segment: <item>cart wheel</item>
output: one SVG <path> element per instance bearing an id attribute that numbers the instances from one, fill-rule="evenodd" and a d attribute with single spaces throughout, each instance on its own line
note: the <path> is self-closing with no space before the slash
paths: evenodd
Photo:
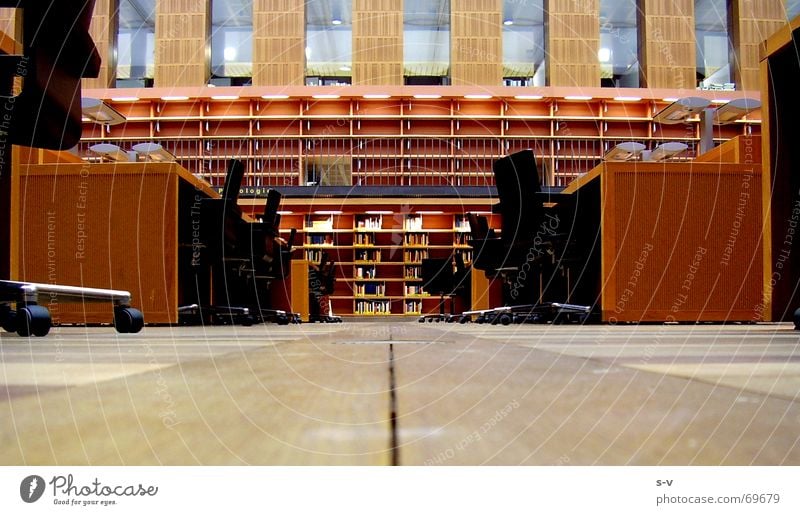
<path id="1" fill-rule="evenodd" d="M 137 309 L 129 307 L 116 307 L 114 310 L 114 326 L 118 333 L 137 333 L 143 328 L 144 324 L 143 314 Z"/>
<path id="2" fill-rule="evenodd" d="M 459 323 L 461 324 L 465 324 L 469 322 L 470 321 L 470 317 L 468 315 L 464 315 L 459 318 Z"/>
<path id="3" fill-rule="evenodd" d="M 12 333 L 17 331 L 17 315 L 16 311 L 12 310 L 7 306 L 0 306 L 0 326 L 3 330 L 7 332 Z"/>
<path id="4" fill-rule="evenodd" d="M 51 320 L 50 315 L 47 309 L 41 306 L 35 305 L 29 305 L 18 309 L 16 318 L 17 326 L 16 330 L 19 335 L 25 337 L 33 335 L 33 336 L 42 337 L 48 334 L 51 326 Z"/>
<path id="5" fill-rule="evenodd" d="M 500 323 L 505 326 L 509 325 L 512 321 L 512 317 L 508 314 L 504 314 L 499 317 L 499 323 Z"/>
<path id="6" fill-rule="evenodd" d="M 800 308 L 794 312 L 794 320 L 795 330 L 800 330 Z"/>
<path id="7" fill-rule="evenodd" d="M 277 319 L 277 324 L 280 325 L 288 325 L 289 323 L 289 318 L 286 316 L 278 316 Z"/>

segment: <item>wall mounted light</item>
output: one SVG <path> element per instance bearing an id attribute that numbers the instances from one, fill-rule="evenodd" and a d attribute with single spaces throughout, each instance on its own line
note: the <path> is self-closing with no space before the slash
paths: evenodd
<path id="1" fill-rule="evenodd" d="M 148 142 L 135 145 L 132 148 L 137 154 L 144 157 L 146 161 L 165 162 L 173 162 L 177 159 L 173 154 L 163 148 L 163 146 L 157 143 Z"/>
<path id="2" fill-rule="evenodd" d="M 95 123 L 110 125 L 117 125 L 126 122 L 126 117 L 101 100 L 93 98 L 81 98 L 82 116 Z"/>
<path id="3" fill-rule="evenodd" d="M 710 101 L 706 99 L 698 97 L 685 97 L 677 100 L 662 110 L 654 116 L 654 121 L 663 124 L 673 124 L 684 123 L 690 117 L 696 114 L 700 114 L 705 109 L 709 107 Z"/>
<path id="4" fill-rule="evenodd" d="M 714 115 L 714 124 L 721 125 L 732 123 L 753 111 L 761 108 L 761 103 L 759 100 L 747 98 L 739 98 L 731 101 L 715 110 Z"/>
<path id="5" fill-rule="evenodd" d="M 656 162 L 663 161 L 672 158 L 688 149 L 688 145 L 678 142 L 667 142 L 657 146 L 653 151 L 649 152 L 646 151 L 642 153 L 645 161 Z"/>
<path id="6" fill-rule="evenodd" d="M 90 151 L 99 155 L 105 159 L 114 162 L 126 162 L 135 161 L 135 156 L 131 156 L 128 152 L 123 151 L 118 145 L 107 143 L 99 143 L 89 147 Z"/>
<path id="7" fill-rule="evenodd" d="M 636 142 L 624 142 L 618 144 L 607 152 L 604 157 L 604 161 L 627 161 L 636 159 L 647 148 L 643 144 Z"/>

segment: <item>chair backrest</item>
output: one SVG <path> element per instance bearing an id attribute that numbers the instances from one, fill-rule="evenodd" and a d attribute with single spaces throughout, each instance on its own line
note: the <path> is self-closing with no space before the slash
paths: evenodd
<path id="1" fill-rule="evenodd" d="M 222 194 L 222 198 L 231 201 L 231 200 L 235 202 L 238 198 L 239 193 L 245 170 L 244 164 L 240 161 L 232 158 L 228 163 L 227 175 Z"/>
<path id="2" fill-rule="evenodd" d="M 492 166 L 500 202 L 500 211 L 502 215 L 502 238 L 505 245 L 510 246 L 533 237 L 544 214 L 543 202 L 538 194 L 541 190 L 535 157 L 532 150 L 527 149 L 496 160 Z"/>
<path id="3" fill-rule="evenodd" d="M 267 198 L 262 217 L 263 222 L 269 226 L 277 229 L 280 222 L 280 215 L 277 213 L 279 209 L 282 196 L 277 190 L 270 189 L 267 194 Z"/>
<path id="4" fill-rule="evenodd" d="M 423 287 L 428 293 L 449 295 L 455 288 L 455 280 L 451 259 L 435 258 L 422 259 L 421 268 L 421 273 L 423 281 Z"/>

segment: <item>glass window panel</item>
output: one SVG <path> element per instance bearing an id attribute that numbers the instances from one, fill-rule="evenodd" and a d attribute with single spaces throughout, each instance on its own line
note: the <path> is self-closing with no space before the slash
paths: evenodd
<path id="1" fill-rule="evenodd" d="M 352 0 L 307 0 L 306 5 L 306 85 L 326 85 L 349 84 L 352 78 Z"/>
<path id="2" fill-rule="evenodd" d="M 450 70 L 450 0 L 404 0 L 404 74 L 406 84 L 447 84 Z"/>
<path id="3" fill-rule="evenodd" d="M 116 68 L 117 86 L 131 86 L 135 87 L 152 85 L 152 79 L 154 75 L 155 23 L 156 10 L 155 0 L 119 0 L 117 46 L 117 61 Z"/>
<path id="4" fill-rule="evenodd" d="M 729 13 L 726 0 L 695 0 L 695 17 L 696 29 L 697 79 L 701 88 L 712 89 L 733 89 L 732 79 L 730 71 Z"/>
<path id="5" fill-rule="evenodd" d="M 528 2 L 521 2 L 517 0 L 504 0 L 503 13 L 503 73 L 505 85 L 514 86 L 546 86 L 545 60 L 544 0 L 532 0 Z"/>
<path id="6" fill-rule="evenodd" d="M 213 0 L 211 4 L 211 72 L 213 77 L 252 77 L 252 43 L 253 11 L 252 0 Z"/>
<path id="7" fill-rule="evenodd" d="M 786 0 L 786 6 L 787 20 L 791 20 L 800 15 L 800 0 Z"/>
<path id="8" fill-rule="evenodd" d="M 600 46 L 598 53 L 601 71 L 601 85 L 611 87 L 639 87 L 640 67 L 638 57 L 638 8 L 636 0 L 600 0 Z"/>

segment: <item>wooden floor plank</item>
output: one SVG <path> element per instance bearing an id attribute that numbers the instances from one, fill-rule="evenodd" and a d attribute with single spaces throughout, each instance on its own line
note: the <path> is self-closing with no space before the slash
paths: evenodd
<path id="1" fill-rule="evenodd" d="M 200 359 L 192 352 L 191 360 L 121 378 L 14 398 L 0 405 L 0 464 L 182 465 L 203 464 L 388 464 L 390 436 L 387 348 L 375 346 L 339 345 L 324 341 L 326 336 L 318 334 L 318 344 L 305 340 Z M 58 364 L 48 363 L 49 371 Z"/>
<path id="2" fill-rule="evenodd" d="M 664 465 L 703 465 L 800 464 L 800 446 L 797 429 L 800 419 L 800 405 L 795 401 L 731 387 L 643 371 L 605 361 L 534 348 L 548 330 L 541 326 L 514 327 L 503 342 L 501 336 L 476 326 L 452 329 L 448 326 L 446 335 L 433 338 L 441 343 L 415 347 L 395 345 L 396 390 L 401 464 L 591 465 L 595 464 Z M 557 338 L 569 342 L 569 332 L 584 335 L 592 329 L 564 329 Z M 494 334 L 495 342 L 479 338 L 483 334 Z M 670 337 L 685 338 L 685 330 Z M 588 350 L 599 344 L 583 343 Z M 574 353 L 575 345 L 562 345 Z"/>

